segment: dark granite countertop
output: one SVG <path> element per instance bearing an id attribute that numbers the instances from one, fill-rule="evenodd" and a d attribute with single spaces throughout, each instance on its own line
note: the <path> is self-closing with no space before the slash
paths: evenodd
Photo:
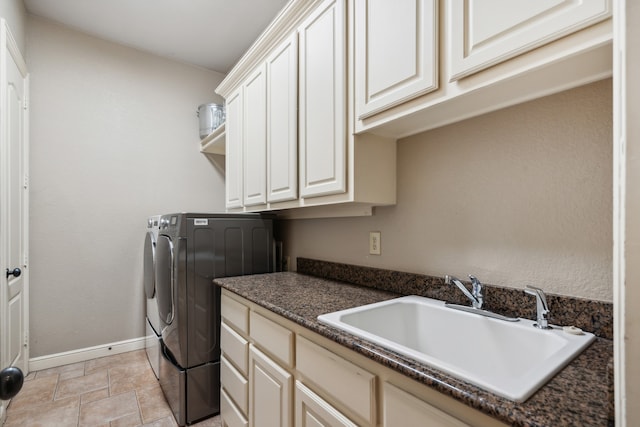
<path id="1" fill-rule="evenodd" d="M 589 347 L 524 403 L 516 403 L 497 396 L 442 372 L 339 330 L 319 323 L 317 315 L 398 297 L 401 294 L 295 273 L 273 273 L 267 274 L 216 279 L 216 284 L 288 319 L 411 378 L 456 399 L 501 421 L 514 426 L 612 426 L 610 419 L 610 404 L 611 362 L 613 354 L 613 344 L 610 340 L 599 338 Z"/>

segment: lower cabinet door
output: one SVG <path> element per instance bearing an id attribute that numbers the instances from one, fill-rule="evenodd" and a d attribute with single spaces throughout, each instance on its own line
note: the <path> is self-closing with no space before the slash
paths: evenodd
<path id="1" fill-rule="evenodd" d="M 221 359 L 220 367 L 221 387 L 228 395 L 243 414 L 247 414 L 248 410 L 248 382 L 244 376 L 234 368 L 232 364 L 223 356 Z"/>
<path id="2" fill-rule="evenodd" d="M 356 424 L 351 421 L 341 413 L 300 382 L 296 380 L 295 401 L 295 411 L 296 427 L 356 427 Z"/>
<path id="3" fill-rule="evenodd" d="M 249 409 L 249 419 L 251 427 L 290 427 L 292 423 L 292 413 L 293 379 L 292 375 L 251 344 L 249 360 L 249 382 L 250 386 Z"/>
<path id="4" fill-rule="evenodd" d="M 230 427 L 248 427 L 248 422 L 245 418 L 241 412 L 234 404 L 230 398 L 224 390 L 221 390 L 220 397 L 220 412 L 223 424 L 223 426 Z"/>
<path id="5" fill-rule="evenodd" d="M 466 427 L 468 425 L 420 399 L 388 383 L 386 381 L 383 385 L 383 427 L 394 427 L 398 426 L 409 427 L 420 427 L 424 426 L 445 427 Z"/>

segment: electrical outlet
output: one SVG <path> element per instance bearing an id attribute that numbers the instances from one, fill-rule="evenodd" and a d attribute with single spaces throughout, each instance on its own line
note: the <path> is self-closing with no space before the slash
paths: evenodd
<path id="1" fill-rule="evenodd" d="M 371 231 L 369 237 L 369 253 L 372 255 L 381 255 L 381 232 L 377 231 Z"/>

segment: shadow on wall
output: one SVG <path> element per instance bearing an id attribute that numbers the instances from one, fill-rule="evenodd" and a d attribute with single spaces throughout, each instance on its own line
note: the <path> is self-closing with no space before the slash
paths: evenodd
<path id="1" fill-rule="evenodd" d="M 400 140 L 398 144 L 398 201 L 396 206 L 376 208 L 373 217 L 283 221 L 279 233 L 295 270 L 295 258 L 299 256 L 438 276 L 474 274 L 484 281 L 502 286 L 522 288 L 526 285 L 534 285 L 557 294 L 612 302 L 612 230 L 612 81 L 609 79 L 481 116 Z M 369 255 L 369 231 L 381 231 L 381 256 Z"/>

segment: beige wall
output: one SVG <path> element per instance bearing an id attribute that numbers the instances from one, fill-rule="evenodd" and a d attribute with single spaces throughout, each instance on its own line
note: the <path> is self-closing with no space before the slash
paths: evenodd
<path id="1" fill-rule="evenodd" d="M 197 106 L 202 103 L 222 100 L 212 94 L 224 75 L 157 57 L 87 36 L 34 17 L 28 17 L 28 60 L 31 77 L 31 208 L 30 217 L 31 319 L 30 330 L 31 356 L 35 357 L 144 336 L 144 300 L 141 282 L 143 248 L 146 220 L 149 215 L 179 211 L 219 211 L 224 209 L 224 178 L 199 151 Z"/>
<path id="2" fill-rule="evenodd" d="M 612 99 L 611 79 L 600 82 L 400 140 L 398 144 L 398 163 L 397 206 L 377 208 L 373 217 L 337 219 L 291 220 L 281 227 L 286 253 L 294 259 L 299 256 L 440 276 L 451 274 L 463 277 L 473 273 L 486 283 L 518 288 L 531 283 L 553 293 L 612 302 Z M 381 230 L 382 256 L 368 255 L 368 233 L 372 230 Z"/>
<path id="3" fill-rule="evenodd" d="M 13 36 L 23 56 L 26 55 L 25 44 L 26 11 L 22 0 L 0 0 L 0 17 L 6 20 Z"/>

